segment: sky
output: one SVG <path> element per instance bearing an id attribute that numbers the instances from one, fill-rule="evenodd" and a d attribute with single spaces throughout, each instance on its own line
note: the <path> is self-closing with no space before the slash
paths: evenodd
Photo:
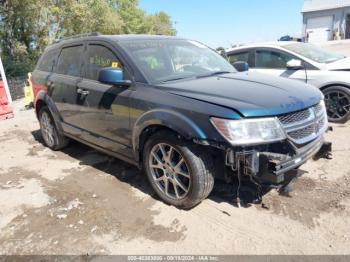
<path id="1" fill-rule="evenodd" d="M 140 0 L 140 7 L 148 13 L 153 13 L 161 11 L 165 11 L 171 18 L 177 31 L 178 36 L 197 40 L 208 45 L 213 48 L 221 46 L 226 48 L 236 44 L 242 44 L 251 42 L 270 41 L 279 39 L 282 35 L 301 36 L 302 22 L 301 10 L 303 5 L 303 0 Z"/>

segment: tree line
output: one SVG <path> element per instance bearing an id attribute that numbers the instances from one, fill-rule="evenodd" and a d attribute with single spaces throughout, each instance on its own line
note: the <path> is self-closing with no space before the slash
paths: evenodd
<path id="1" fill-rule="evenodd" d="M 24 76 L 28 72 L 32 71 L 38 58 L 46 46 L 63 37 L 84 33 L 93 32 L 99 32 L 105 34 L 151 34 L 174 35 L 176 34 L 173 24 L 169 16 L 164 12 L 160 12 L 153 14 L 148 14 L 140 8 L 138 0 L 0 0 L 0 44 L 1 56 L 5 67 L 6 73 L 9 77 Z"/>

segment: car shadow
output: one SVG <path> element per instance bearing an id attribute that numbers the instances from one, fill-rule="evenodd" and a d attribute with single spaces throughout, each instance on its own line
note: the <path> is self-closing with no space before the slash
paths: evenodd
<path id="1" fill-rule="evenodd" d="M 71 140 L 69 145 L 65 148 L 59 151 L 80 162 L 78 164 L 92 167 L 110 175 L 122 182 L 127 183 L 131 186 L 156 200 L 161 201 L 149 184 L 145 175 L 142 170 L 123 161 L 107 155 L 96 150 L 77 141 Z M 238 183 L 234 183 L 228 184 L 221 180 L 216 180 L 214 187 L 209 197 L 213 201 L 219 203 L 225 202 L 234 205 L 232 206 L 249 207 L 253 204 L 261 204 L 257 202 L 258 196 L 257 186 L 251 183 L 242 182 L 238 191 Z M 31 132 L 34 139 L 39 143 L 44 144 L 43 140 L 39 129 Z M 259 194 L 262 196 L 270 191 L 268 190 L 264 190 Z M 240 203 L 236 203 L 239 196 Z"/>
<path id="2" fill-rule="evenodd" d="M 152 197 L 157 199 L 157 198 L 150 185 L 149 185 L 145 176 L 138 168 L 128 163 L 98 151 L 88 146 L 74 140 L 71 140 L 68 146 L 58 151 L 67 155 L 72 158 L 77 160 L 81 166 L 89 166 L 94 168 L 100 171 L 108 174 L 114 177 L 120 181 L 130 184 L 131 186 Z M 35 130 L 37 131 L 32 131 L 32 135 L 36 141 L 44 145 L 40 130 Z"/>

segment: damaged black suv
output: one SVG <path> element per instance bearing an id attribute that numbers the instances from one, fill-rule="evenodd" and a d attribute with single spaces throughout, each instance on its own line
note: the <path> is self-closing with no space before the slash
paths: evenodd
<path id="1" fill-rule="evenodd" d="M 285 174 L 296 169 L 321 150 L 328 152 L 330 148 L 325 146 L 323 134 L 329 129 L 322 94 L 318 89 L 295 81 L 247 72 L 237 72 L 223 57 L 199 42 L 172 37 L 159 36 L 125 35 L 114 36 L 90 34 L 59 41 L 46 49 L 32 75 L 35 97 L 35 106 L 45 144 L 55 151 L 67 145 L 69 137 L 144 169 L 150 183 L 159 197 L 167 203 L 183 208 L 191 208 L 207 197 L 213 188 L 215 178 L 223 178 L 227 181 L 250 180 L 260 187 L 283 187 L 289 182 Z"/>

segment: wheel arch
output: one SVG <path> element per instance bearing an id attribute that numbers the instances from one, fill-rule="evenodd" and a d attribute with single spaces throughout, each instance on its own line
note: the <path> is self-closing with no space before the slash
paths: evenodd
<path id="1" fill-rule="evenodd" d="M 42 107 L 46 106 L 49 110 L 51 115 L 54 120 L 55 123 L 58 130 L 59 131 L 63 133 L 62 125 L 61 124 L 61 120 L 62 120 L 58 110 L 54 102 L 50 96 L 44 91 L 40 91 L 37 95 L 35 102 L 35 110 L 37 118 L 39 119 L 39 113 Z"/>
<path id="2" fill-rule="evenodd" d="M 324 85 L 319 88 L 321 92 L 322 91 L 323 92 L 326 88 L 338 86 L 341 86 L 346 88 L 350 90 L 350 85 L 349 85 L 342 83 L 331 83 Z"/>
<path id="3" fill-rule="evenodd" d="M 46 102 L 44 100 L 40 99 L 38 99 L 35 104 L 35 112 L 38 119 L 39 119 L 39 113 L 42 107 L 47 106 Z"/>
<path id="4" fill-rule="evenodd" d="M 195 123 L 187 117 L 177 112 L 169 110 L 153 110 L 142 115 L 136 122 L 133 129 L 132 142 L 133 140 L 133 149 L 136 160 L 139 162 L 142 160 L 142 155 L 143 147 L 148 138 L 153 134 L 162 130 L 166 130 L 174 133 L 180 136 L 185 139 L 191 140 L 192 139 L 206 140 L 207 137 L 204 131 Z"/>

